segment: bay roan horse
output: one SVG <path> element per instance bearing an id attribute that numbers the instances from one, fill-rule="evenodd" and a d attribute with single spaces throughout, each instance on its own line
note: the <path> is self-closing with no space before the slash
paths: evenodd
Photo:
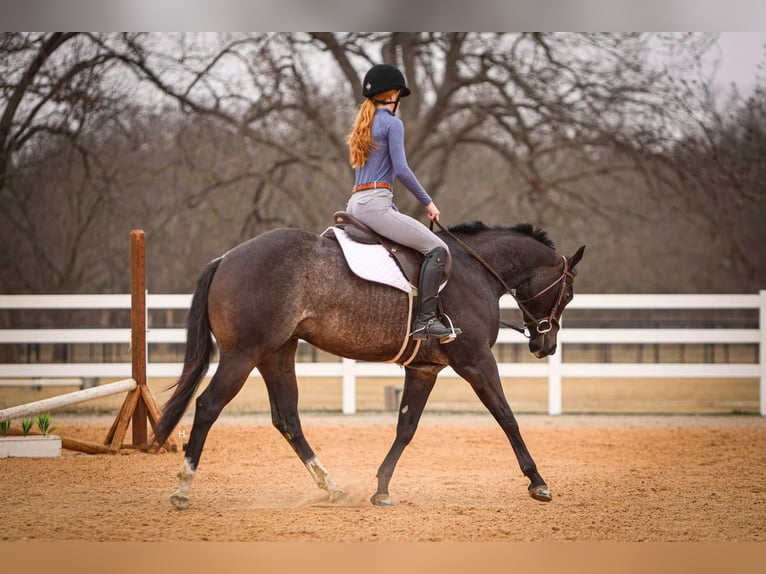
<path id="1" fill-rule="evenodd" d="M 179 510 L 189 507 L 189 494 L 208 432 L 224 408 L 240 390 L 253 369 L 258 368 L 267 388 L 273 424 L 296 452 L 320 488 L 328 490 L 330 500 L 340 500 L 344 493 L 315 455 L 302 430 L 298 409 L 298 386 L 295 373 L 295 355 L 299 338 L 335 355 L 363 361 L 385 361 L 396 357 L 407 331 L 408 296 L 401 290 L 357 278 L 349 269 L 336 241 L 300 230 L 283 228 L 270 231 L 243 243 L 208 264 L 199 279 L 188 316 L 184 369 L 153 433 L 156 444 L 164 444 L 186 410 L 208 368 L 216 339 L 220 354 L 219 365 L 207 388 L 197 398 L 193 425 L 179 475 L 179 487 L 170 500 Z M 470 385 L 507 435 L 522 471 L 530 481 L 529 492 L 534 499 L 548 502 L 552 496 L 524 443 L 515 418 L 504 394 L 492 349 L 499 331 L 499 298 L 509 289 L 520 304 L 530 333 L 529 350 L 539 359 L 555 353 L 560 314 L 573 296 L 574 269 L 584 253 L 584 245 L 570 258 L 558 255 L 546 233 L 525 223 L 511 228 L 491 228 L 479 223 L 461 225 L 439 232 L 453 255 L 452 275 L 440 296 L 445 312 L 463 332 L 453 343 L 425 340 L 414 360 L 407 366 L 394 442 L 377 472 L 377 491 L 370 500 L 377 505 L 393 505 L 388 489 L 394 468 L 414 434 L 438 373 L 449 365 Z"/>

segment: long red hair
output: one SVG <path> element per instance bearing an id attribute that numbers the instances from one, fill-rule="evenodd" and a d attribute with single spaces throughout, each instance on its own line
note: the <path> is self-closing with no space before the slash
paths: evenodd
<path id="1" fill-rule="evenodd" d="M 377 107 L 377 105 L 373 99 L 367 99 L 361 104 L 351 131 L 347 139 L 349 150 L 349 160 L 352 167 L 357 168 L 364 166 L 371 151 L 377 147 L 371 133 L 372 123 Z M 399 89 L 393 89 L 379 94 L 375 94 L 375 99 L 384 100 L 389 100 L 395 98 Z"/>

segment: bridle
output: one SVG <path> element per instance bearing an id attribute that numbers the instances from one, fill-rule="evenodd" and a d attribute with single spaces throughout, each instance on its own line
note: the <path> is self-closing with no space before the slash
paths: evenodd
<path id="1" fill-rule="evenodd" d="M 554 325 L 560 326 L 558 316 L 563 307 L 567 284 L 567 276 L 574 281 L 574 276 L 569 267 L 569 262 L 566 257 L 562 255 L 563 263 L 562 274 L 555 280 L 533 296 L 522 300 L 517 295 L 516 289 L 512 289 L 485 259 L 446 228 L 437 220 L 431 220 L 442 230 L 488 270 L 501 284 L 507 293 L 515 299 L 524 318 L 523 328 L 503 321 L 501 325 L 514 329 L 526 337 L 531 339 L 532 326 L 538 334 L 545 334 L 551 331 Z M 534 300 L 551 290 L 558 285 L 560 285 L 557 298 L 548 315 L 542 318 L 536 318 L 524 304 Z M 530 335 L 525 334 L 528 328 Z"/>
<path id="2" fill-rule="evenodd" d="M 554 324 L 558 327 L 560 326 L 558 317 L 563 306 L 567 285 L 566 278 L 568 277 L 574 280 L 574 276 L 569 269 L 569 263 L 566 257 L 562 256 L 563 262 L 563 270 L 561 276 L 539 292 L 533 296 L 524 300 L 520 300 L 516 295 L 515 290 L 509 291 L 516 301 L 525 318 L 524 327 L 531 330 L 530 327 L 534 326 L 538 334 L 545 334 L 551 331 Z M 558 295 L 556 300 L 547 317 L 538 319 L 523 305 L 539 297 L 553 288 L 560 283 Z"/>

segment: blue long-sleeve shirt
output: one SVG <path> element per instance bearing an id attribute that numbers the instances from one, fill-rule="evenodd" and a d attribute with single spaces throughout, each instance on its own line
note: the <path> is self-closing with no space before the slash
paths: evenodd
<path id="1" fill-rule="evenodd" d="M 379 108 L 374 116 L 372 126 L 372 135 L 377 147 L 372 149 L 364 166 L 355 169 L 355 185 L 373 182 L 386 182 L 392 184 L 395 176 L 424 206 L 429 204 L 432 200 L 412 171 L 407 163 L 404 144 L 404 127 L 402 121 L 386 108 Z"/>

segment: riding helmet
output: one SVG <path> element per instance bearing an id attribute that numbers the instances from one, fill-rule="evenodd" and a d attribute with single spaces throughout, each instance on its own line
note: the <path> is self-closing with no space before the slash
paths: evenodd
<path id="1" fill-rule="evenodd" d="M 400 89 L 400 97 L 405 97 L 411 94 L 411 90 L 407 87 L 405 79 L 401 71 L 394 66 L 387 64 L 379 64 L 373 66 L 365 75 L 363 81 L 363 97 L 369 98 L 379 93 L 394 89 Z"/>

